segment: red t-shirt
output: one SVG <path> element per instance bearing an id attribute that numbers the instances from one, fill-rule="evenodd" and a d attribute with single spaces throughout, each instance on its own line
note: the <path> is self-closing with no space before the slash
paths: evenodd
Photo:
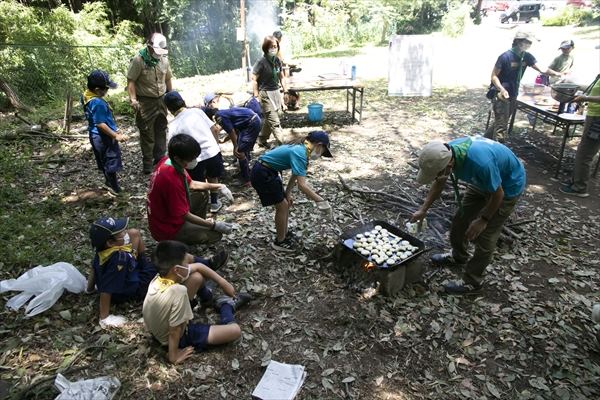
<path id="1" fill-rule="evenodd" d="M 170 163 L 168 157 L 164 157 L 156 166 L 151 177 L 150 187 L 147 200 L 147 210 L 149 226 L 150 231 L 153 238 L 158 241 L 167 240 L 173 240 L 180 229 L 184 222 L 184 216 L 188 213 L 190 209 L 183 178 Z M 184 168 L 185 177 L 189 185 L 192 180 Z"/>

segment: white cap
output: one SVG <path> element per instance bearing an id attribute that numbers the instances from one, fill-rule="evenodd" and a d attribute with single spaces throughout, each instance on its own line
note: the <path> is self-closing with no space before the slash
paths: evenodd
<path id="1" fill-rule="evenodd" d="M 416 179 L 419 184 L 428 184 L 434 181 L 437 176 L 442 170 L 446 168 L 452 157 L 452 152 L 442 141 L 432 141 L 423 147 L 423 148 L 419 154 L 419 171 Z"/>
<path id="2" fill-rule="evenodd" d="M 153 48 L 154 52 L 158 55 L 164 55 L 168 54 L 166 37 L 162 34 L 158 33 L 154 33 L 151 37 L 149 42 L 149 46 Z"/>
<path id="3" fill-rule="evenodd" d="M 539 41 L 535 36 L 533 33 L 525 31 L 518 31 L 515 35 L 514 39 L 524 39 L 532 43 L 535 41 Z"/>

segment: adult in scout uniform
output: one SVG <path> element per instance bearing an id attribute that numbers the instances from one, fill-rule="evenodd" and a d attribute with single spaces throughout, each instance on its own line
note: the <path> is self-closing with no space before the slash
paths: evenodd
<path id="1" fill-rule="evenodd" d="M 132 59 L 127 73 L 129 98 L 132 107 L 136 113 L 136 124 L 140 132 L 140 142 L 143 160 L 143 171 L 147 174 L 151 173 L 153 167 L 164 155 L 166 151 L 167 111 L 162 98 L 165 93 L 172 90 L 172 74 L 168 59 L 164 56 L 168 53 L 166 37 L 159 33 L 154 33 L 148 41 L 146 47 L 140 50 Z"/>
<path id="2" fill-rule="evenodd" d="M 536 40 L 534 36 L 526 32 L 517 32 L 513 41 L 511 49 L 501 54 L 498 58 L 492 71 L 490 87 L 486 96 L 492 101 L 494 116 L 494 122 L 489 127 L 484 137 L 503 142 L 506 134 L 510 115 L 514 112 L 520 83 L 522 77 L 525 71 L 528 66 L 543 74 L 558 76 L 562 74 L 550 69 L 543 71 L 537 66 L 537 61 L 533 55 L 527 51 L 531 46 L 534 40 Z"/>
<path id="3" fill-rule="evenodd" d="M 252 77 L 253 96 L 259 99 L 261 108 L 264 116 L 262 129 L 258 139 L 259 146 L 264 147 L 268 147 L 267 142 L 272 133 L 278 145 L 283 142 L 283 133 L 280 121 L 279 114 L 282 110 L 283 99 L 280 90 L 280 84 L 284 93 L 286 93 L 281 61 L 277 56 L 279 49 L 279 42 L 272 36 L 265 37 L 262 45 L 263 57 L 258 60 L 254 66 Z"/>
<path id="4" fill-rule="evenodd" d="M 419 157 L 419 170 L 417 181 L 421 184 L 432 184 L 427 197 L 420 209 L 412 215 L 411 222 L 421 221 L 433 203 L 440 195 L 449 176 L 456 194 L 458 209 L 452 221 L 450 236 L 452 252 L 432 255 L 432 260 L 435 264 L 460 266 L 464 267 L 463 282 L 451 281 L 444 286 L 447 293 L 454 294 L 468 293 L 480 288 L 484 271 L 492 259 L 503 224 L 508 219 L 525 188 L 526 178 L 524 166 L 511 150 L 502 144 L 480 137 L 464 137 L 445 143 L 438 141 L 430 142 L 421 151 Z M 458 178 L 468 184 L 467 191 L 461 196 L 458 187 Z M 473 256 L 469 258 L 468 241 L 474 242 L 475 250 Z"/>

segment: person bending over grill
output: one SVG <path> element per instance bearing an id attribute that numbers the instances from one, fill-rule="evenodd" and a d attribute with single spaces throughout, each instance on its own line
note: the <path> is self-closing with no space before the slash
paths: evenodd
<path id="1" fill-rule="evenodd" d="M 433 263 L 439 265 L 464 267 L 463 281 L 451 281 L 444 285 L 445 291 L 450 294 L 462 294 L 480 289 L 484 271 L 492 259 L 502 227 L 512 212 L 526 185 L 526 174 L 523 164 L 512 151 L 502 144 L 477 136 L 459 138 L 446 143 L 435 141 L 429 143 L 420 151 L 417 182 L 421 184 L 432 184 L 426 199 L 420 208 L 411 216 L 411 223 L 422 220 L 435 200 L 439 198 L 447 180 L 450 176 L 454 190 L 458 208 L 451 224 L 450 237 L 452 253 L 436 254 L 431 257 Z M 459 179 L 467 183 L 466 193 L 460 194 L 458 186 Z M 469 258 L 468 241 L 473 242 L 475 249 L 473 256 Z"/>
<path id="2" fill-rule="evenodd" d="M 259 195 L 263 207 L 275 205 L 276 240 L 271 244 L 274 249 L 284 252 L 294 252 L 299 246 L 288 229 L 289 208 L 293 205 L 292 194 L 292 189 L 297 182 L 298 187 L 307 197 L 316 202 L 319 210 L 326 213 L 331 213 L 331 208 L 328 202 L 316 193 L 308 184 L 306 177 L 309 159 L 315 160 L 321 157 L 332 157 L 330 150 L 330 141 L 327 133 L 323 131 L 313 131 L 305 138 L 291 142 L 268 151 L 258 158 L 251 171 L 251 183 Z M 281 176 L 281 171 L 291 169 L 292 174 L 284 192 Z"/>

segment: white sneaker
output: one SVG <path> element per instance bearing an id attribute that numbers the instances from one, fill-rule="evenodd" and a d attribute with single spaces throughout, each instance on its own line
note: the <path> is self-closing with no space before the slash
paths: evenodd
<path id="1" fill-rule="evenodd" d="M 220 200 L 217 200 L 217 203 L 211 203 L 210 206 L 210 212 L 212 213 L 216 213 L 220 211 L 223 206 Z"/>

